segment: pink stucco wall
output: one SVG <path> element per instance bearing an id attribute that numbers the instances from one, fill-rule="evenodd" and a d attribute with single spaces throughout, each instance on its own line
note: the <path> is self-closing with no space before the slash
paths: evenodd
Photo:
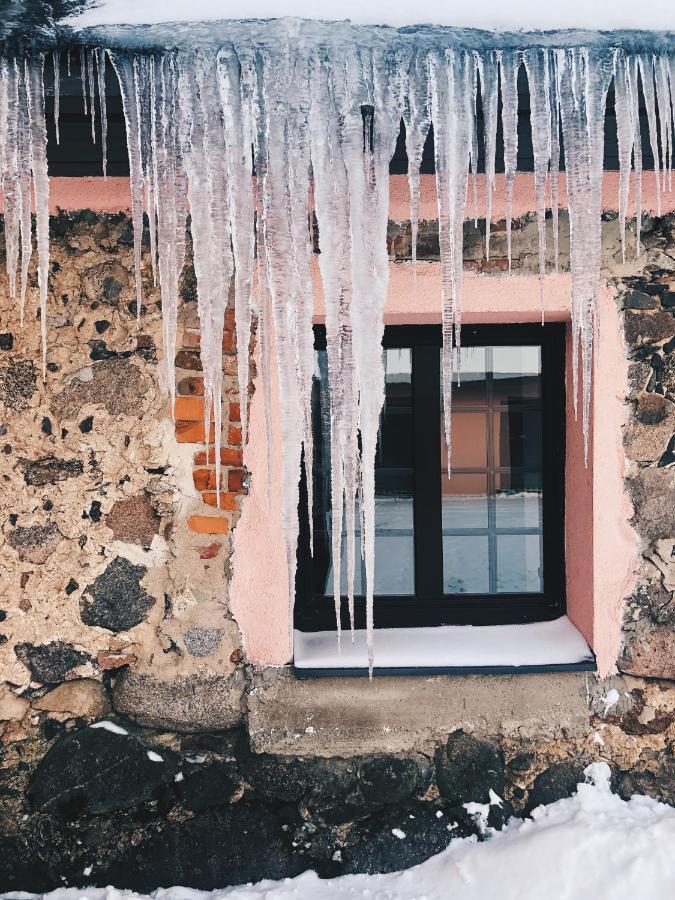
<path id="1" fill-rule="evenodd" d="M 568 394 L 566 474 L 566 545 L 568 614 L 596 651 L 601 676 L 612 671 L 618 650 L 622 601 L 627 596 L 638 559 L 636 539 L 628 524 L 630 509 L 623 487 L 623 459 L 621 431 L 625 413 L 624 406 L 626 364 L 616 310 L 610 292 L 602 292 L 599 311 L 601 326 L 597 343 L 593 404 L 593 442 L 588 468 L 584 463 L 581 423 L 574 420 L 571 390 Z M 233 577 L 230 594 L 232 610 L 242 629 L 249 659 L 259 664 L 283 664 L 291 658 L 288 588 L 283 547 L 280 501 L 281 485 L 280 422 L 276 403 L 272 423 L 273 488 L 269 503 L 261 394 L 257 392 L 253 400 L 249 445 L 245 452 L 245 464 L 253 473 L 251 491 L 234 536 Z M 541 316 L 539 282 L 536 276 L 489 277 L 466 274 L 463 292 L 463 320 L 466 324 L 488 322 L 503 323 L 539 321 Z M 410 265 L 392 264 L 385 316 L 388 323 L 431 323 L 439 321 L 439 272 L 437 263 L 418 264 L 415 285 Z M 560 274 L 546 277 L 545 314 L 549 321 L 569 321 L 570 275 Z M 315 284 L 318 301 L 317 319 L 322 318 L 320 281 L 315 269 Z"/>

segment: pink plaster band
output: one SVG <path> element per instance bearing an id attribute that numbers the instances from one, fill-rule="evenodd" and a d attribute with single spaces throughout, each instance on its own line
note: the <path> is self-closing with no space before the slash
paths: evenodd
<path id="1" fill-rule="evenodd" d="M 59 210 L 72 211 L 84 209 L 110 213 L 131 210 L 129 179 L 124 177 L 52 177 L 50 181 L 50 212 L 54 214 Z M 396 175 L 390 177 L 390 217 L 397 222 L 410 219 L 409 193 L 407 176 Z M 512 215 L 516 218 L 536 209 L 533 174 L 520 173 L 516 176 Z M 421 188 L 420 219 L 433 220 L 438 218 L 434 175 L 423 175 L 420 180 Z M 603 209 L 617 210 L 619 173 L 614 171 L 604 173 L 603 190 Z M 642 179 L 643 211 L 656 212 L 656 187 L 653 172 L 645 172 Z M 506 209 L 504 175 L 497 175 L 493 203 L 493 221 L 505 219 Z M 477 175 L 478 201 L 477 217 L 484 217 L 485 183 L 484 175 Z M 675 210 L 675 191 L 662 194 L 661 212 L 666 213 Z M 560 175 L 560 207 L 565 208 L 567 203 L 565 175 Z M 466 209 L 466 218 L 474 217 L 473 203 L 469 197 Z M 632 190 L 628 211 L 634 215 Z"/>

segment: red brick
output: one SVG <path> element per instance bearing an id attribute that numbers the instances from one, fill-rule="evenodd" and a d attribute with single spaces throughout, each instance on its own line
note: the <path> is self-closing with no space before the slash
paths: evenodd
<path id="1" fill-rule="evenodd" d="M 225 312 L 225 329 L 231 331 L 235 329 L 235 311 L 233 307 L 228 307 Z"/>
<path id="2" fill-rule="evenodd" d="M 235 332 L 226 330 L 223 334 L 222 347 L 223 351 L 227 353 L 231 353 L 235 351 L 236 347 Z"/>
<path id="3" fill-rule="evenodd" d="M 240 427 L 231 425 L 228 428 L 228 444 L 233 445 L 241 445 L 242 441 L 242 431 Z"/>
<path id="4" fill-rule="evenodd" d="M 231 422 L 241 422 L 240 406 L 239 402 L 229 402 L 229 418 Z"/>
<path id="5" fill-rule="evenodd" d="M 229 492 L 224 492 L 220 491 L 220 509 L 225 510 L 232 511 L 236 510 L 236 494 Z M 204 502 L 211 506 L 215 507 L 217 504 L 217 495 L 215 491 L 202 492 L 202 498 Z"/>
<path id="6" fill-rule="evenodd" d="M 205 434 L 203 422 L 189 421 L 176 421 L 175 426 L 177 441 L 181 443 L 205 443 Z M 211 422 L 210 433 L 210 442 L 214 441 L 214 426 Z"/>
<path id="7" fill-rule="evenodd" d="M 188 526 L 193 532 L 204 534 L 226 534 L 229 530 L 229 520 L 225 517 L 195 515 L 188 517 Z"/>
<path id="8" fill-rule="evenodd" d="M 243 451 L 238 448 L 232 448 L 222 447 L 220 453 L 221 463 L 228 466 L 241 467 L 243 464 Z M 215 463 L 215 451 L 214 447 L 209 447 L 208 452 L 208 463 L 207 460 L 207 451 L 201 450 L 195 454 L 194 459 L 195 466 L 202 466 Z"/>
<path id="9" fill-rule="evenodd" d="M 193 396 L 204 396 L 204 382 L 202 376 L 187 376 L 179 381 L 177 385 L 177 391 L 178 395 Z"/>
<path id="10" fill-rule="evenodd" d="M 215 469 L 195 469 L 193 472 L 193 482 L 196 489 L 200 491 L 211 489 L 215 490 Z"/>
<path id="11" fill-rule="evenodd" d="M 244 493 L 246 489 L 242 482 L 246 475 L 247 474 L 245 469 L 230 469 L 228 473 L 228 490 L 239 493 Z"/>
<path id="12" fill-rule="evenodd" d="M 175 407 L 175 419 L 181 421 L 193 421 L 202 422 L 204 415 L 204 402 L 203 398 L 198 396 L 190 397 L 181 396 L 176 398 Z"/>

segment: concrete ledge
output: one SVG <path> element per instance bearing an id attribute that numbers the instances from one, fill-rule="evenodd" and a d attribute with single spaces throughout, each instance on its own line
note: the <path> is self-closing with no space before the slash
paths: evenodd
<path id="1" fill-rule="evenodd" d="M 379 677 L 374 680 L 347 678 L 296 679 L 288 669 L 267 669 L 255 673 L 248 697 L 248 723 L 252 748 L 256 751 L 307 756 L 349 756 L 372 753 L 429 752 L 458 727 L 484 737 L 509 736 L 548 738 L 581 736 L 589 727 L 591 695 L 595 693 L 597 680 L 584 672 L 496 676 Z"/>

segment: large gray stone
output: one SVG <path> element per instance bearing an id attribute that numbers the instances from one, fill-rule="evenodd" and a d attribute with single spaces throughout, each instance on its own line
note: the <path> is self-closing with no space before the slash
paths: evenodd
<path id="1" fill-rule="evenodd" d="M 32 679 L 43 684 L 56 684 L 62 681 L 71 670 L 87 662 L 89 658 L 86 654 L 76 650 L 69 644 L 59 641 L 55 641 L 50 643 L 41 645 L 34 645 L 30 643 L 19 643 L 14 647 L 17 658 L 30 670 Z"/>
<path id="2" fill-rule="evenodd" d="M 19 462 L 24 474 L 25 484 L 32 486 L 43 486 L 56 483 L 70 478 L 77 477 L 83 474 L 84 468 L 82 461 L 78 459 L 61 459 L 52 455 L 48 455 L 32 461 L 23 458 Z"/>
<path id="3" fill-rule="evenodd" d="M 54 413 L 61 419 L 78 419 L 82 406 L 91 405 L 103 407 L 111 416 L 128 415 L 140 415 L 142 408 L 142 399 L 148 388 L 149 380 L 142 377 L 140 368 L 126 359 L 114 358 L 102 361 L 84 370 L 79 377 L 73 378 L 51 404 Z"/>
<path id="4" fill-rule="evenodd" d="M 54 523 L 24 527 L 19 527 L 9 533 L 7 540 L 10 546 L 16 550 L 20 560 L 30 562 L 37 565 L 43 564 L 54 551 L 62 539 L 62 535 Z"/>
<path id="5" fill-rule="evenodd" d="M 237 726 L 243 721 L 242 700 L 244 688 L 244 672 L 238 669 L 230 675 L 199 676 L 195 675 L 177 678 L 172 681 L 164 681 L 150 675 L 126 671 L 117 679 L 113 693 L 113 705 L 117 711 L 144 725 L 184 732 L 196 732 L 222 730 Z"/>
<path id="6" fill-rule="evenodd" d="M 33 808 L 69 819 L 88 814 L 101 814 L 130 808 L 157 797 L 159 788 L 165 784 L 172 784 L 177 767 L 175 754 L 163 748 L 160 753 L 150 750 L 130 734 L 113 733 L 106 728 L 89 727 L 67 735 L 58 741 L 40 763 L 30 783 L 28 797 Z"/>
<path id="7" fill-rule="evenodd" d="M 19 412 L 28 408 L 31 399 L 36 390 L 37 378 L 37 371 L 33 361 L 15 358 L 10 360 L 7 365 L 0 367 L 0 402 L 13 411 Z"/>
<path id="8" fill-rule="evenodd" d="M 619 667 L 622 672 L 649 678 L 675 679 L 675 630 L 670 627 L 658 626 L 628 643 L 619 662 Z"/>
<path id="9" fill-rule="evenodd" d="M 644 468 L 628 481 L 628 486 L 635 511 L 635 521 L 636 529 L 642 538 L 649 542 L 675 537 L 675 472 L 667 468 Z"/>
<path id="10" fill-rule="evenodd" d="M 84 590 L 81 603 L 81 619 L 87 625 L 96 626 L 117 632 L 129 629 L 143 622 L 156 600 L 142 588 L 140 583 L 146 572 L 145 567 L 135 565 L 122 557 L 118 557 Z"/>
<path id="11" fill-rule="evenodd" d="M 504 779 L 504 762 L 502 753 L 489 743 L 460 730 L 449 735 L 445 750 L 439 753 L 436 770 L 438 786 L 445 798 L 455 807 L 460 807 L 465 803 L 473 802 L 486 803 L 490 801 L 490 790 L 494 791 L 499 797 L 503 797 Z"/>

